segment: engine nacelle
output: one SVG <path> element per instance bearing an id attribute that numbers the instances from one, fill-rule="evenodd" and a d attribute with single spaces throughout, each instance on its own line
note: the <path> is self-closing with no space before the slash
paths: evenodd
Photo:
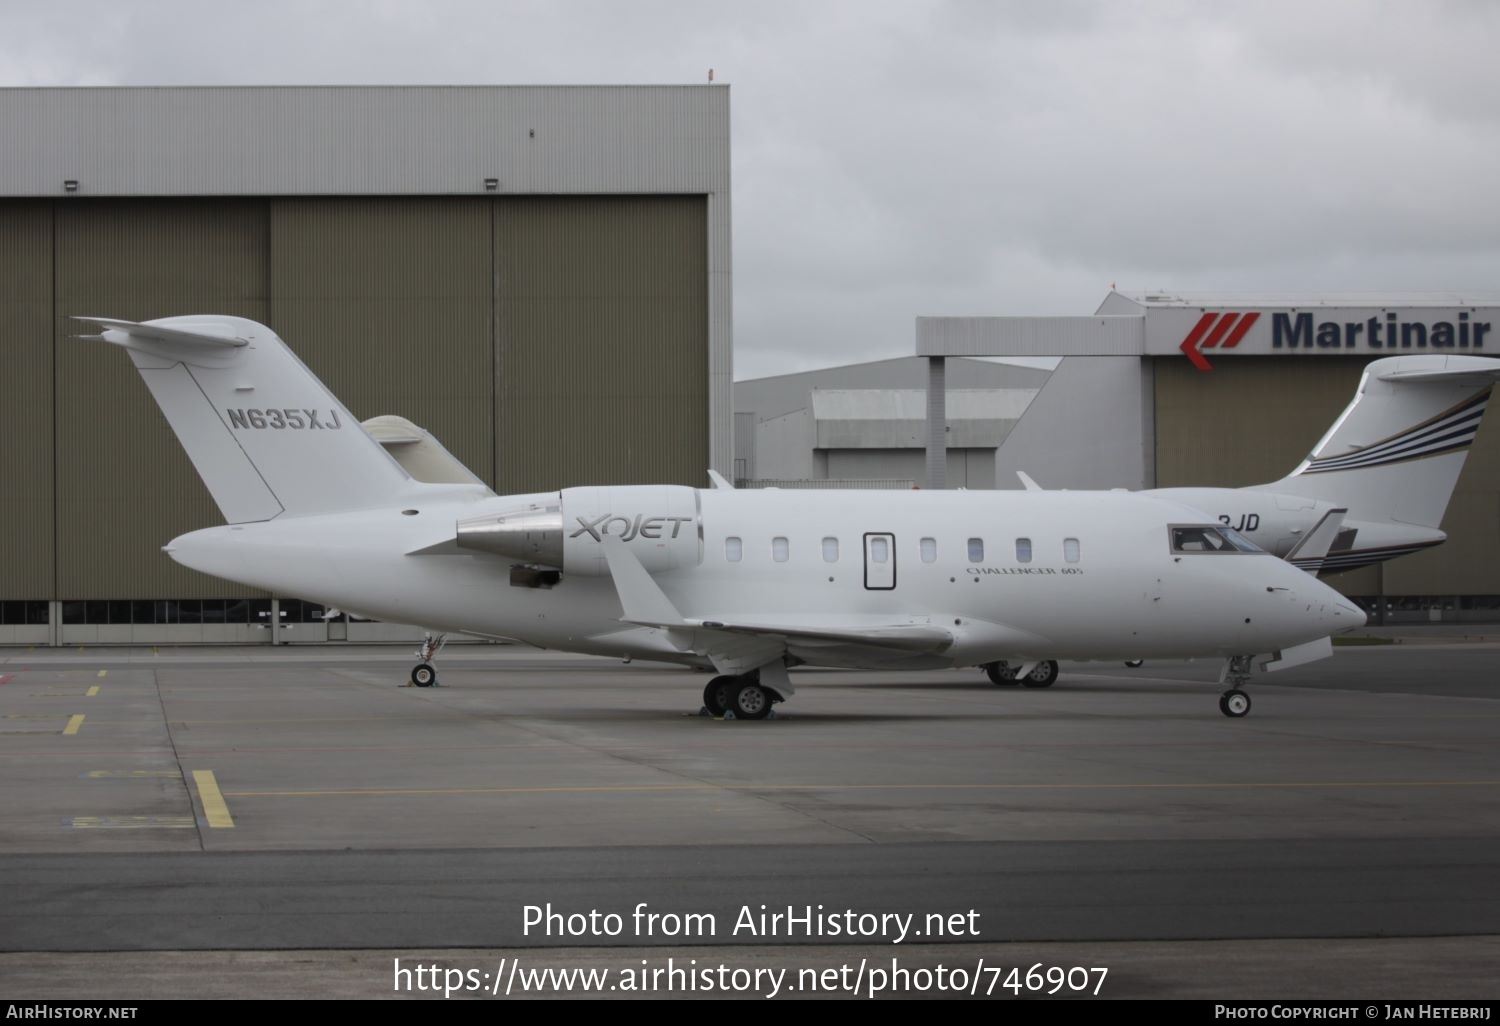
<path id="1" fill-rule="evenodd" d="M 609 574 L 602 546 L 603 536 L 615 536 L 625 543 L 647 571 L 654 573 L 698 565 L 703 559 L 702 525 L 696 490 L 689 487 L 661 485 L 582 487 L 561 490 L 556 501 L 539 502 L 500 513 L 460 521 L 457 526 L 458 546 L 505 556 L 531 564 L 560 568 L 564 573 L 598 576 Z"/>

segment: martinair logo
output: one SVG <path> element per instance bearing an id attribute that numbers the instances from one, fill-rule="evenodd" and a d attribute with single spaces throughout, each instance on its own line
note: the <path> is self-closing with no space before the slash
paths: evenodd
<path id="1" fill-rule="evenodd" d="M 1200 372 L 1212 371 L 1212 367 L 1200 350 L 1218 348 L 1230 349 L 1236 347 L 1259 319 L 1260 312 L 1240 313 L 1204 313 L 1184 339 L 1179 348 Z"/>
<path id="2" fill-rule="evenodd" d="M 1403 321 L 1396 311 L 1387 310 L 1381 315 L 1360 319 L 1315 321 L 1311 311 L 1272 313 L 1271 349 L 1295 351 L 1318 350 L 1408 350 L 1481 349 L 1492 328 L 1491 322 L 1473 320 L 1469 311 L 1459 311 L 1455 320 Z M 1203 351 L 1216 348 L 1230 350 L 1239 344 L 1261 317 L 1260 312 L 1204 313 L 1178 347 L 1200 372 L 1213 370 Z"/>

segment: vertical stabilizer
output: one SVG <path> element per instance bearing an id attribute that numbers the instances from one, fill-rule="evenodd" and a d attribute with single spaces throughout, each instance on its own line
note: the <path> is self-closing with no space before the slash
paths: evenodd
<path id="1" fill-rule="evenodd" d="M 1500 360 L 1467 356 L 1418 355 L 1381 359 L 1367 366 L 1353 401 L 1290 476 L 1259 488 L 1286 494 L 1330 501 L 1348 508 L 1352 519 L 1367 521 L 1385 520 L 1433 528 L 1439 527 L 1469 450 L 1478 432 L 1495 380 L 1500 379 Z"/>
<path id="2" fill-rule="evenodd" d="M 98 338 L 125 349 L 229 524 L 396 504 L 414 485 L 409 475 L 367 434 L 351 414 L 271 330 L 253 321 L 228 316 L 187 316 L 138 323 L 98 318 L 76 318 L 102 327 Z"/>

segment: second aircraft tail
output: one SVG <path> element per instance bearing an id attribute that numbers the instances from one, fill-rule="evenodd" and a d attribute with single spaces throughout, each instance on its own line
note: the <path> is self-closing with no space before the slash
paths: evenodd
<path id="1" fill-rule="evenodd" d="M 1368 521 L 1391 521 L 1437 529 L 1479 428 L 1495 381 L 1500 378 L 1500 360 L 1468 356 L 1417 355 L 1381 359 L 1367 365 L 1354 398 L 1308 456 L 1285 479 L 1257 487 L 1268 491 L 1330 501 L 1349 509 L 1351 518 Z"/>

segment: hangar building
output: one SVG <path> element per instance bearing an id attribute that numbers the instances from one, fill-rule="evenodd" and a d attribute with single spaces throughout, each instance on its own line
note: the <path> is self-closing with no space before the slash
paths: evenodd
<path id="1" fill-rule="evenodd" d="M 927 393 L 925 360 L 906 357 L 735 382 L 735 480 L 740 486 L 869 487 L 909 488 L 924 483 Z M 947 488 L 995 488 L 996 453 L 1048 377 L 1049 371 L 978 360 L 953 360 L 949 370 L 957 386 L 947 392 Z"/>
<path id="2" fill-rule="evenodd" d="M 268 640 L 267 624 L 299 622 L 283 641 L 375 637 L 378 625 L 320 620 L 322 610 L 261 595 L 178 568 L 159 548 L 178 533 L 221 522 L 218 513 L 124 354 L 95 342 L 74 341 L 73 314 L 139 320 L 190 313 L 238 314 L 269 324 L 359 417 L 399 414 L 426 428 L 500 493 L 641 480 L 702 484 L 706 467 L 732 470 L 729 90 L 724 85 L 685 87 L 96 88 L 0 89 L 0 281 L 0 643 L 52 644 Z"/>

